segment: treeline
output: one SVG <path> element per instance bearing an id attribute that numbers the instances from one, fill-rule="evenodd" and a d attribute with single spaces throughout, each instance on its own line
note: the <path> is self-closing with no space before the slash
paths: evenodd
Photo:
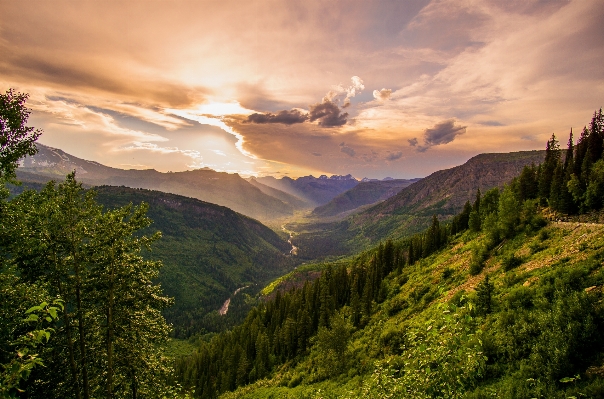
<path id="1" fill-rule="evenodd" d="M 514 187 L 521 200 L 538 198 L 541 205 L 548 206 L 554 210 L 564 214 L 577 214 L 600 210 L 604 205 L 604 116 L 601 108 L 599 112 L 595 112 L 589 125 L 585 127 L 575 145 L 572 128 L 570 134 L 566 151 L 562 151 L 554 134 L 547 143 L 545 161 L 537 167 L 525 167 L 522 173 L 514 182 Z"/>

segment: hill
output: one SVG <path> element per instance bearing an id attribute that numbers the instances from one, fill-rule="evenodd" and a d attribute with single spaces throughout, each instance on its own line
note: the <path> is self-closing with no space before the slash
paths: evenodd
<path id="1" fill-rule="evenodd" d="M 326 204 L 338 195 L 354 187 L 359 183 L 355 178 L 350 175 L 342 176 L 334 175 L 330 177 L 323 175 L 318 178 L 311 176 L 307 176 L 294 179 L 286 177 L 280 179 L 270 176 L 257 178 L 256 180 L 265 185 L 279 190 L 300 198 L 304 200 L 314 207 Z"/>
<path id="2" fill-rule="evenodd" d="M 149 204 L 148 216 L 154 221 L 148 232 L 162 231 L 162 238 L 155 243 L 153 251 L 149 256 L 163 261 L 164 265 L 160 273 L 160 280 L 165 294 L 175 298 L 175 304 L 164 313 L 168 321 L 174 324 L 176 336 L 185 337 L 202 329 L 213 330 L 221 329 L 226 321 L 216 313 L 237 288 L 249 286 L 248 292 L 253 294 L 269 281 L 291 270 L 295 264 L 295 260 L 287 255 L 292 247 L 274 232 L 257 221 L 221 206 L 177 195 L 154 191 L 121 187 L 100 186 L 95 188 L 98 202 L 107 207 L 123 206 L 129 203 L 137 204 L 143 201 Z M 229 323 L 238 318 L 231 311 Z M 240 309 L 239 316 L 246 310 Z"/>
<path id="3" fill-rule="evenodd" d="M 96 162 L 80 159 L 61 150 L 38 144 L 39 153 L 23 159 L 17 172 L 19 177 L 24 171 L 30 175 L 37 175 L 41 178 L 63 180 L 66 175 L 75 169 L 78 180 L 88 185 L 98 186 L 102 185 L 123 186 L 161 191 L 190 197 L 228 207 L 238 212 L 260 220 L 265 220 L 292 215 L 294 210 L 293 206 L 263 192 L 238 175 L 219 172 L 208 169 L 169 173 L 162 173 L 155 170 L 125 170 L 105 166 Z M 26 177 L 31 181 L 31 176 Z"/>
<path id="4" fill-rule="evenodd" d="M 380 181 L 363 181 L 349 190 L 335 197 L 328 203 L 318 207 L 313 210 L 312 215 L 318 217 L 326 217 L 335 216 L 342 213 L 354 210 L 363 206 L 383 201 L 395 195 L 404 188 L 422 179 L 391 179 Z"/>
<path id="5" fill-rule="evenodd" d="M 600 338 L 604 323 L 604 267 L 604 226 L 595 224 L 555 222 L 544 225 L 532 201 L 522 205 L 534 211 L 525 212 L 507 235 L 495 238 L 496 224 L 478 233 L 467 230 L 452 237 L 442 248 L 409 263 L 409 241 L 388 243 L 348 259 L 316 266 L 322 273 L 317 280 L 286 292 L 277 291 L 264 305 L 253 310 L 242 325 L 207 342 L 199 343 L 197 351 L 177 363 L 179 381 L 201 398 L 219 394 L 222 399 L 305 398 L 372 398 L 395 397 L 432 398 L 604 397 L 604 344 Z M 500 222 L 508 218 L 502 206 L 495 216 Z M 237 370 L 231 381 L 227 370 Z M 481 264 L 480 269 L 472 271 L 476 261 Z M 292 272 L 290 280 L 296 279 L 297 272 Z"/>
<path id="6" fill-rule="evenodd" d="M 533 164 L 540 164 L 545 156 L 545 151 L 527 151 L 523 152 L 480 154 L 472 158 L 464 164 L 453 168 L 438 171 L 403 189 L 396 195 L 366 210 L 353 215 L 344 220 L 333 223 L 314 223 L 289 226 L 290 229 L 301 233 L 296 236 L 295 242 L 301 256 L 310 259 L 324 256 L 350 254 L 389 238 L 400 238 L 423 230 L 428 226 L 433 215 L 437 215 L 440 220 L 446 220 L 459 212 L 467 201 L 473 201 L 479 188 L 483 193 L 494 187 L 502 187 L 514 177 L 519 175 L 524 167 Z"/>

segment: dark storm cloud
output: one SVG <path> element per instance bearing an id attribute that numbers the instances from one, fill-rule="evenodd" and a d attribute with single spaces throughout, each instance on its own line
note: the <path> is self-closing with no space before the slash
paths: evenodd
<path id="1" fill-rule="evenodd" d="M 271 113 L 255 113 L 248 116 L 247 122 L 262 124 L 269 123 L 280 123 L 288 125 L 305 122 L 309 117 L 307 114 L 304 114 L 298 110 L 293 109 L 292 111 L 282 110 L 275 114 Z"/>
<path id="2" fill-rule="evenodd" d="M 400 152 L 396 152 L 388 154 L 385 159 L 387 160 L 385 161 L 394 161 L 399 159 L 402 157 L 403 153 L 399 151 Z"/>
<path id="3" fill-rule="evenodd" d="M 449 143 L 453 141 L 455 137 L 466 132 L 466 126 L 455 126 L 454 120 L 448 120 L 437 124 L 432 128 L 426 129 L 424 135 L 424 141 L 428 146 L 432 146 Z"/>
<path id="4" fill-rule="evenodd" d="M 324 100 L 323 102 L 312 105 L 309 106 L 309 121 L 313 122 L 318 119 L 318 124 L 323 127 L 335 127 L 344 125 L 347 121 L 348 113 L 341 113 L 341 111 L 337 104 L 329 100 Z"/>

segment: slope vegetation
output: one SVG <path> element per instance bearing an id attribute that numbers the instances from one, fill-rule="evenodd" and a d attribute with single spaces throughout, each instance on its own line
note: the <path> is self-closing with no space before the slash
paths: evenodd
<path id="1" fill-rule="evenodd" d="M 373 398 L 396 397 L 429 398 L 538 397 L 542 398 L 601 397 L 604 393 L 604 344 L 600 338 L 604 323 L 604 267 L 604 226 L 595 224 L 544 222 L 533 200 L 509 209 L 510 190 L 503 193 L 497 207 L 482 213 L 483 228 L 477 233 L 467 229 L 435 244 L 433 239 L 446 237 L 453 227 L 436 224 L 424 233 L 408 240 L 381 245 L 346 261 L 323 265 L 321 278 L 288 292 L 278 292 L 264 305 L 251 312 L 243 325 L 201 344 L 194 355 L 181 359 L 177 367 L 180 381 L 187 387 L 196 387 L 195 396 L 205 398 L 221 393 L 223 399 L 246 398 Z M 513 225 L 507 224 L 512 213 L 516 219 Z M 417 260 L 409 253 L 419 250 Z"/>

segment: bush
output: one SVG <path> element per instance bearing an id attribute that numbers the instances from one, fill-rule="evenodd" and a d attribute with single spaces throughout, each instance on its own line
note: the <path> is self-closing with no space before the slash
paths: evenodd
<path id="1" fill-rule="evenodd" d="M 454 269 L 447 267 L 442 272 L 442 279 L 445 280 L 446 280 L 453 275 L 454 271 Z"/>
<path id="2" fill-rule="evenodd" d="M 470 274 L 474 276 L 480 273 L 484 267 L 486 261 L 488 257 L 488 249 L 484 246 L 478 246 L 472 249 L 472 257 L 470 267 Z"/>
<path id="3" fill-rule="evenodd" d="M 513 254 L 511 254 L 503 258 L 502 263 L 503 270 L 507 272 L 521 265 L 523 262 L 522 258 L 518 257 Z"/>

